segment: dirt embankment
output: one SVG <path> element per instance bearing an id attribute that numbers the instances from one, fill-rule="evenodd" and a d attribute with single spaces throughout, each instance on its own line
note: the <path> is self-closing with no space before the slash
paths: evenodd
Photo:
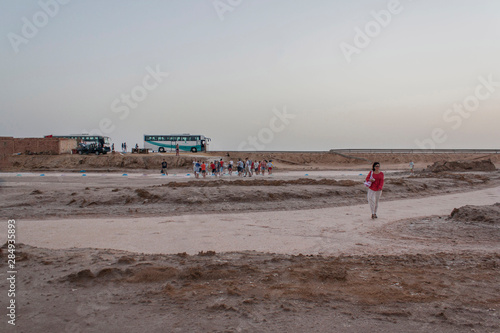
<path id="1" fill-rule="evenodd" d="M 495 164 L 489 159 L 484 160 L 462 161 L 440 161 L 436 162 L 432 165 L 428 166 L 425 171 L 430 172 L 439 172 L 448 171 L 455 172 L 478 171 L 496 171 Z"/>
<path id="2" fill-rule="evenodd" d="M 164 154 L 150 154 L 146 155 L 132 154 L 109 154 L 100 156 L 88 155 L 61 155 L 43 156 L 39 155 L 27 156 L 15 156 L 10 159 L 10 167 L 5 170 L 18 171 L 47 170 L 67 170 L 71 171 L 90 170 L 109 171 L 138 169 L 142 170 L 155 169 L 161 170 L 161 163 L 165 158 L 169 168 L 177 168 L 192 167 L 193 158 L 187 155 L 183 156 L 175 156 Z"/>
<path id="3" fill-rule="evenodd" d="M 496 162 L 500 162 L 500 154 L 491 154 L 487 155 L 477 154 L 453 153 L 344 153 L 340 154 L 333 152 L 276 152 L 270 153 L 248 152 L 209 152 L 208 154 L 216 156 L 221 156 L 225 159 L 233 158 L 233 160 L 249 158 L 253 160 L 272 159 L 275 161 L 292 164 L 328 163 L 351 164 L 361 164 L 372 163 L 376 161 L 386 164 L 407 164 L 411 161 L 418 163 L 432 163 L 436 161 L 465 160 L 482 159 L 489 158 Z"/>
<path id="4" fill-rule="evenodd" d="M 316 152 L 308 153 L 299 152 L 267 153 L 245 152 L 208 152 L 210 153 L 197 154 L 185 153 L 178 157 L 172 154 L 149 154 L 145 155 L 133 154 L 123 154 L 117 153 L 97 156 L 91 155 L 86 156 L 74 155 L 37 155 L 30 156 L 22 155 L 9 157 L 8 163 L 3 166 L 1 171 L 61 170 L 94 170 L 109 171 L 139 169 L 160 169 L 160 165 L 163 159 L 167 161 L 169 168 L 179 168 L 191 170 L 193 160 L 209 161 L 222 158 L 226 163 L 230 160 L 237 161 L 240 157 L 243 161 L 247 157 L 254 161 L 267 160 L 273 160 L 273 164 L 280 169 L 331 169 L 336 167 L 347 168 L 365 168 L 375 160 L 385 165 L 402 165 L 406 167 L 411 160 L 419 167 L 439 161 L 454 161 L 461 160 L 465 161 L 480 160 L 488 157 L 494 163 L 500 164 L 500 154 L 484 156 L 476 154 L 389 154 L 339 154 L 327 152 L 320 153 Z"/>

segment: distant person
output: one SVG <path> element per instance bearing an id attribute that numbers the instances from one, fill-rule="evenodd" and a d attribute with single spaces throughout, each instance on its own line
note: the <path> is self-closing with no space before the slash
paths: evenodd
<path id="1" fill-rule="evenodd" d="M 412 160 L 409 164 L 411 174 L 415 173 L 414 172 L 414 163 Z"/>
<path id="2" fill-rule="evenodd" d="M 115 146 L 113 142 L 112 147 L 112 152 L 115 152 Z"/>
<path id="3" fill-rule="evenodd" d="M 375 162 L 372 166 L 372 171 L 370 171 L 366 178 L 366 181 L 370 181 L 371 185 L 368 189 L 367 197 L 370 207 L 372 213 L 371 218 L 374 219 L 378 218 L 377 213 L 378 205 L 384 184 L 384 174 L 380 170 L 380 162 Z"/>
<path id="4" fill-rule="evenodd" d="M 176 156 L 179 156 L 179 144 L 176 144 Z"/>
<path id="5" fill-rule="evenodd" d="M 139 149 L 139 146 L 136 142 L 135 149 Z"/>
<path id="6" fill-rule="evenodd" d="M 216 166 L 214 162 L 211 162 L 210 167 L 212 171 L 212 175 L 216 175 Z"/>
<path id="7" fill-rule="evenodd" d="M 220 175 L 222 176 L 224 173 L 224 162 L 222 158 L 221 158 L 219 162 L 220 166 Z"/>
<path id="8" fill-rule="evenodd" d="M 128 151 L 127 150 L 127 145 L 125 141 L 124 146 L 124 152 Z"/>
<path id="9" fill-rule="evenodd" d="M 203 178 L 206 178 L 206 170 L 207 166 L 205 162 L 202 162 L 201 167 L 201 172 L 203 176 Z"/>
<path id="10" fill-rule="evenodd" d="M 250 161 L 247 157 L 245 160 L 244 171 L 244 177 L 247 177 L 247 174 L 250 177 L 252 177 L 251 166 L 251 159 Z"/>
<path id="11" fill-rule="evenodd" d="M 261 172 L 263 176 L 265 175 L 265 171 L 267 164 L 267 160 L 263 160 L 262 162 L 261 160 Z"/>
<path id="12" fill-rule="evenodd" d="M 270 160 L 267 165 L 268 170 L 268 174 L 270 175 L 272 174 L 274 165 L 273 166 L 272 160 Z"/>
<path id="13" fill-rule="evenodd" d="M 218 160 L 216 160 L 214 161 L 216 172 L 215 170 L 215 175 L 218 176 L 220 171 L 220 165 Z"/>
<path id="14" fill-rule="evenodd" d="M 232 159 L 229 161 L 228 168 L 228 172 L 230 176 L 232 175 L 233 165 L 234 163 Z"/>
<path id="15" fill-rule="evenodd" d="M 237 170 L 238 176 L 242 176 L 243 174 L 244 164 L 242 160 L 240 159 L 238 159 L 237 166 Z"/>
<path id="16" fill-rule="evenodd" d="M 164 174 L 168 176 L 167 167 L 167 162 L 164 160 L 166 159 L 164 159 L 161 164 L 161 173 Z"/>
<path id="17" fill-rule="evenodd" d="M 196 161 L 195 166 L 195 178 L 199 178 L 199 176 L 201 169 L 201 165 L 200 161 Z"/>
<path id="18" fill-rule="evenodd" d="M 248 173 L 247 168 L 248 168 L 248 164 L 249 162 L 248 157 L 244 159 L 246 160 L 244 161 L 243 162 L 243 176 L 246 177 Z"/>

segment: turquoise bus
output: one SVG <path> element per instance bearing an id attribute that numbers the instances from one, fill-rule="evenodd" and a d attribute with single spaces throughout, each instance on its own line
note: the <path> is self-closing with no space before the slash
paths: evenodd
<path id="1" fill-rule="evenodd" d="M 203 135 L 181 134 L 168 134 L 166 135 L 144 135 L 144 148 L 151 150 L 154 152 L 160 152 L 175 151 L 177 145 L 179 145 L 179 151 L 203 152 L 207 151 L 207 147 L 208 143 L 211 139 L 206 137 Z"/>

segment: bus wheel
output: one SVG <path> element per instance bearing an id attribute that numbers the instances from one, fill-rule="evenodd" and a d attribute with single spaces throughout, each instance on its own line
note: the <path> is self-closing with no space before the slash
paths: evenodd
<path id="1" fill-rule="evenodd" d="M 78 151 L 79 155 L 82 155 L 83 154 L 82 150 L 80 150 Z"/>
<path id="2" fill-rule="evenodd" d="M 165 152 L 165 148 L 164 147 L 160 147 L 158 150 L 159 152 L 164 153 Z"/>
<path id="3" fill-rule="evenodd" d="M 96 151 L 95 154 L 98 155 L 99 155 L 99 151 Z"/>
<path id="4" fill-rule="evenodd" d="M 197 152 L 197 148 L 196 147 L 192 147 L 191 150 L 191 152 L 196 153 Z"/>

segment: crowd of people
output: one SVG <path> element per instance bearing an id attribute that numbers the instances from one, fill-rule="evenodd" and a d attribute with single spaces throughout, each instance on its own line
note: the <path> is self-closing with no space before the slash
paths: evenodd
<path id="1" fill-rule="evenodd" d="M 219 177 L 225 174 L 231 176 L 235 170 L 238 177 L 251 177 L 254 175 L 265 175 L 266 171 L 270 176 L 273 171 L 273 165 L 272 160 L 253 161 L 247 158 L 246 158 L 243 162 L 240 158 L 236 163 L 232 160 L 226 163 L 223 159 L 217 160 L 210 162 L 195 160 L 193 162 L 193 171 L 195 178 L 199 178 L 200 174 L 204 178 L 210 173 L 214 176 Z"/>
<path id="2" fill-rule="evenodd" d="M 244 161 L 240 159 L 236 163 L 232 159 L 227 163 L 222 159 L 209 162 L 197 160 L 193 160 L 193 171 L 195 178 L 199 178 L 200 174 L 204 178 L 211 173 L 212 176 L 219 177 L 225 174 L 231 176 L 234 170 L 239 177 L 251 177 L 254 175 L 265 175 L 266 170 L 270 176 L 273 171 L 273 165 L 272 160 L 253 161 L 246 157 Z M 367 196 L 371 211 L 371 218 L 374 219 L 378 218 L 377 213 L 378 205 L 384 184 L 384 174 L 380 170 L 380 163 L 376 162 L 372 164 L 372 169 L 365 178 L 365 184 L 368 188 Z M 167 163 L 164 158 L 161 164 L 161 173 L 168 176 L 167 167 Z M 410 164 L 412 174 L 414 164 L 412 161 Z M 236 170 L 233 169 L 236 164 Z"/>

